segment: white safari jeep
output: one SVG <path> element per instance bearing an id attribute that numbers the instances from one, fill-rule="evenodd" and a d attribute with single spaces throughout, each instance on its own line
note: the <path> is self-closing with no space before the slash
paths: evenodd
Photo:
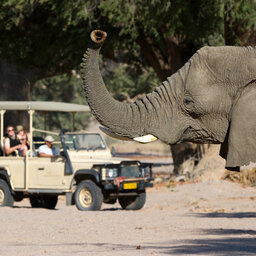
<path id="1" fill-rule="evenodd" d="M 12 206 L 15 201 L 20 201 L 24 198 L 29 198 L 32 207 L 41 207 L 51 209 L 55 208 L 59 195 L 66 195 L 66 205 L 75 204 L 79 210 L 100 210 L 103 202 L 111 204 L 115 203 L 117 199 L 123 209 L 132 210 L 136 210 L 140 209 L 144 206 L 146 198 L 145 187 L 153 187 L 152 180 L 152 164 L 138 161 L 129 161 L 118 158 L 112 157 L 111 153 L 100 134 L 96 133 L 74 132 L 69 132 L 62 129 L 58 134 L 48 131 L 33 128 L 33 115 L 35 111 L 45 112 L 54 111 L 71 112 L 73 117 L 75 112 L 89 112 L 88 106 L 74 104 L 53 102 L 0 102 L 1 126 L 1 144 L 3 147 L 4 133 L 4 115 L 7 110 L 27 111 L 29 116 L 29 122 L 30 140 L 32 146 L 25 157 L 9 156 L 5 156 L 4 151 L 0 159 L 0 206 Z M 44 142 L 43 138 L 47 134 L 56 134 L 59 138 L 54 145 L 59 151 L 59 156 L 52 158 L 38 156 L 38 147 Z M 34 131 L 44 133 L 41 138 L 32 136 Z"/>

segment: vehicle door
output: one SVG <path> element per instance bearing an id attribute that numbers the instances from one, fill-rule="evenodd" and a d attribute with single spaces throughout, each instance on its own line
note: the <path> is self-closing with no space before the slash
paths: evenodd
<path id="1" fill-rule="evenodd" d="M 64 157 L 60 156 L 55 158 L 47 157 L 35 157 L 29 158 L 28 165 L 28 185 L 29 189 L 64 189 L 69 187 L 68 181 L 69 179 L 67 175 L 66 177 L 64 172 L 65 168 L 65 161 Z"/>
<path id="2" fill-rule="evenodd" d="M 8 156 L 10 157 L 2 156 L 0 158 L 0 165 L 1 169 L 5 170 L 6 169 L 7 170 L 9 175 L 10 181 L 14 189 L 24 189 L 25 187 L 25 159 L 24 157 Z"/>

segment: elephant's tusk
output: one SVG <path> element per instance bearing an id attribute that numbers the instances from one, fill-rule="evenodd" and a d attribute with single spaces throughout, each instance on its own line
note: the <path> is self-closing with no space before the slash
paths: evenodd
<path id="1" fill-rule="evenodd" d="M 132 139 L 131 139 L 117 135 L 108 130 L 107 128 L 100 126 L 100 128 L 99 126 L 100 130 L 109 136 L 113 138 L 121 140 L 132 141 Z"/>
<path id="2" fill-rule="evenodd" d="M 149 143 L 157 140 L 158 138 L 150 134 L 143 136 L 134 138 L 133 140 L 141 143 Z"/>
<path id="3" fill-rule="evenodd" d="M 116 139 L 128 141 L 133 141 L 133 140 L 137 142 L 144 143 L 149 143 L 157 140 L 158 138 L 150 134 L 144 136 L 138 137 L 132 138 L 134 139 L 128 139 L 130 138 L 120 136 L 113 133 L 106 128 L 101 126 L 100 125 L 100 130 L 109 136 Z"/>

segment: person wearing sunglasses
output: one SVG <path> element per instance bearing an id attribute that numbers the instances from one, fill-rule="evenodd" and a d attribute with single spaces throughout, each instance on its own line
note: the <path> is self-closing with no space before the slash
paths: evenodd
<path id="1" fill-rule="evenodd" d="M 6 133 L 6 137 L 4 141 L 4 149 L 5 155 L 9 156 L 12 155 L 12 156 L 16 156 L 16 152 L 15 151 L 20 149 L 22 146 L 19 140 L 16 139 L 15 131 L 13 126 L 7 126 Z"/>

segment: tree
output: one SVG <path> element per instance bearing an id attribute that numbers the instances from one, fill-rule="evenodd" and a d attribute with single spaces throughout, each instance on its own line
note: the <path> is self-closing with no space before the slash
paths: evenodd
<path id="1" fill-rule="evenodd" d="M 255 28 L 256 24 L 256 2 L 252 0 L 241 1 L 234 1 L 226 0 L 223 6 L 223 13 L 224 31 L 225 45 L 236 45 L 247 46 L 249 45 L 254 46 L 256 43 L 256 32 Z"/>
<path id="2" fill-rule="evenodd" d="M 132 53 L 134 61 L 140 61 L 137 59 L 142 59 L 144 66 L 148 65 L 152 67 L 157 75 L 160 81 L 162 81 L 175 72 L 194 54 L 196 50 L 205 44 L 208 44 L 210 38 L 214 38 L 214 34 L 220 34 L 221 28 L 219 25 L 221 21 L 219 6 L 213 1 L 149 1 L 146 6 L 144 1 L 123 1 L 125 0 L 115 1 L 110 0 L 101 2 L 100 8 L 112 26 L 118 29 L 120 37 L 119 41 L 123 42 L 121 45 Z M 178 174 L 180 167 L 184 160 L 196 154 L 197 147 L 191 143 L 182 143 L 182 144 L 171 146 L 171 148 L 174 164 L 174 173 Z M 137 53 L 139 46 L 140 54 Z"/>
<path id="3" fill-rule="evenodd" d="M 135 58 L 142 58 L 145 64 L 152 67 L 160 80 L 164 80 L 169 76 L 175 72 L 195 53 L 197 49 L 205 45 L 222 45 L 226 44 L 239 45 L 247 45 L 255 39 L 255 29 L 254 27 L 256 14 L 255 10 L 256 2 L 252 0 L 242 0 L 236 1 L 232 0 L 202 1 L 188 1 L 184 0 L 178 1 L 166 1 L 156 0 L 148 1 L 146 5 L 144 0 L 132 0 L 128 1 L 122 0 L 117 1 L 113 0 L 104 0 L 99 7 L 107 18 L 110 24 L 117 29 L 120 37 L 120 46 L 129 50 Z M 175 167 L 174 172 L 178 175 L 180 166 L 184 160 L 196 154 L 198 147 L 190 143 L 184 143 L 171 147 Z M 140 46 L 140 55 L 136 52 Z"/>
<path id="4" fill-rule="evenodd" d="M 0 74 L 1 100 L 29 100 L 36 81 L 44 78 L 63 74 L 77 68 L 81 60 L 91 29 L 99 27 L 111 34 L 102 50 L 102 68 L 105 73 L 106 83 L 112 92 L 120 99 L 129 100 L 137 94 L 147 93 L 155 86 L 179 69 L 201 46 L 226 44 L 239 45 L 247 45 L 255 41 L 255 0 L 218 0 L 214 1 L 196 0 L 189 1 L 185 0 L 152 0 L 148 1 L 138 0 L 76 0 L 72 1 L 62 0 L 51 1 L 47 0 L 20 0 L 16 1 L 8 0 L 0 0 L 0 30 L 1 34 L 0 55 Z M 172 145 L 172 150 L 176 171 L 184 159 L 194 154 L 195 150 L 193 144 Z M 118 64 L 113 69 L 109 69 L 111 60 Z"/>
<path id="5" fill-rule="evenodd" d="M 35 83 L 34 88 L 31 94 L 32 100 L 39 101 L 55 101 L 70 102 L 80 104 L 84 104 L 85 102 L 82 88 L 81 83 L 80 75 L 74 71 L 71 73 L 61 75 L 48 78 L 42 79 Z M 73 124 L 71 120 L 75 117 L 75 123 L 74 130 L 84 130 L 88 125 L 91 114 L 87 113 L 76 113 L 74 117 L 72 113 L 65 113 L 53 112 L 43 113 L 37 112 L 34 116 L 34 125 L 36 128 L 48 130 L 56 130 L 58 131 L 62 128 L 73 130 Z M 44 128 L 43 124 L 47 125 Z"/>
<path id="6" fill-rule="evenodd" d="M 86 2 L 82 1 L 66 1 L 34 0 L 30 1 L 24 0 L 15 1 L 7 0 L 0 0 L 0 29 L 1 33 L 0 56 L 0 76 L 1 100 L 31 100 L 31 93 L 36 82 L 43 78 L 54 76 L 69 72 L 79 65 L 85 46 L 84 46 L 89 34 L 90 29 L 90 22 L 88 15 Z M 27 120 L 22 119 L 16 121 L 25 124 Z"/>

